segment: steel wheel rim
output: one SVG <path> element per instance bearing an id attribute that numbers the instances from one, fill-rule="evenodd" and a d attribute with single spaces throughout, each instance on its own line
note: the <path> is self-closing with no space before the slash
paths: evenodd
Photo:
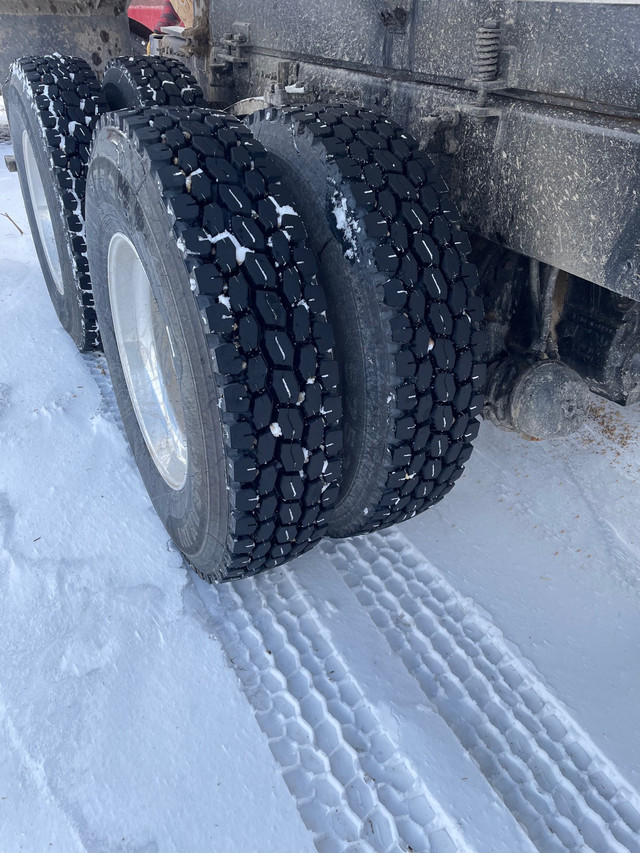
<path id="1" fill-rule="evenodd" d="M 22 139 L 22 148 L 29 194 L 39 237 L 45 256 L 48 268 L 56 288 L 61 295 L 64 293 L 64 285 L 58 250 L 51 215 L 47 201 L 43 183 L 38 167 L 28 131 L 24 129 Z"/>
<path id="2" fill-rule="evenodd" d="M 180 490 L 186 482 L 188 457 L 184 414 L 175 362 L 175 352 L 168 327 L 162 317 L 145 270 L 136 250 L 130 240 L 123 233 L 117 232 L 111 239 L 108 252 L 108 284 L 113 324 L 120 359 L 133 408 L 148 450 L 159 473 L 167 485 L 174 490 Z"/>

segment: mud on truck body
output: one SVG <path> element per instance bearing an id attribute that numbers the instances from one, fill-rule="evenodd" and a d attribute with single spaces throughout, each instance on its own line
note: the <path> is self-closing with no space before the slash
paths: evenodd
<path id="1" fill-rule="evenodd" d="M 583 423 L 591 390 L 624 406 L 640 400 L 640 271 L 639 210 L 640 6 L 636 3 L 428 0 L 279 0 L 275 3 L 179 1 L 175 5 L 185 25 L 149 35 L 148 55 L 129 41 L 130 21 L 123 1 L 17 3 L 0 0 L 5 38 L 0 63 L 23 194 L 47 284 L 62 323 L 82 350 L 104 346 L 127 435 L 155 508 L 189 562 L 208 580 L 241 577 L 291 559 L 324 537 L 360 534 L 411 517 L 443 498 L 463 471 L 482 413 L 500 426 L 536 438 L 566 435 Z"/>

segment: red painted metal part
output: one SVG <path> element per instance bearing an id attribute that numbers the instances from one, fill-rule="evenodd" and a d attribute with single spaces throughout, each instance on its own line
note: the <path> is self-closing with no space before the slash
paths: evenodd
<path id="1" fill-rule="evenodd" d="M 128 11 L 128 16 L 134 20 L 142 24 L 152 31 L 161 17 L 163 12 L 163 4 L 149 6 L 147 5 L 130 5 Z"/>

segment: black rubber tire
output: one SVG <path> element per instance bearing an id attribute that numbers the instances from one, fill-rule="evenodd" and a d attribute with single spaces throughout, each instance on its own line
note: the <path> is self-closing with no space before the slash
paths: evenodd
<path id="1" fill-rule="evenodd" d="M 484 332 L 479 328 L 483 315 L 481 300 L 474 295 L 478 272 L 465 258 L 470 247 L 467 235 L 451 225 L 455 212 L 446 187 L 428 157 L 398 125 L 369 110 L 352 107 L 314 105 L 304 108 L 262 110 L 245 120 L 254 134 L 277 158 L 285 184 L 307 224 L 319 267 L 319 279 L 327 292 L 328 315 L 334 327 L 345 409 L 345 444 L 341 495 L 330 526 L 330 535 L 338 537 L 365 533 L 414 516 L 447 495 L 469 457 L 482 406 Z"/>
<path id="2" fill-rule="evenodd" d="M 188 67 L 177 59 L 161 57 L 133 56 L 123 56 L 110 60 L 105 69 L 102 80 L 103 89 L 110 109 L 135 108 L 147 106 L 181 106 L 202 108 L 207 106 L 202 90 Z"/>
<path id="3" fill-rule="evenodd" d="M 332 357 L 332 331 L 326 319 L 324 295 L 316 280 L 312 253 L 305 247 L 306 231 L 280 188 L 272 159 L 239 121 L 216 112 L 155 109 L 107 114 L 97 130 L 87 186 L 87 231 L 104 347 L 126 432 L 151 500 L 175 542 L 198 573 L 207 581 L 239 578 L 283 563 L 307 550 L 326 533 L 330 509 L 338 498 L 342 436 L 337 364 Z M 177 353 L 188 448 L 188 476 L 182 490 L 167 488 L 147 449 L 128 394 L 115 338 L 109 299 L 107 259 L 111 236 L 118 231 L 129 237 L 142 261 Z"/>
<path id="4" fill-rule="evenodd" d="M 13 64 L 9 80 L 3 89 L 14 145 L 14 150 L 26 212 L 45 281 L 60 322 L 82 351 L 97 348 L 100 343 L 90 279 L 85 238 L 84 207 L 87 165 L 93 130 L 100 115 L 106 111 L 107 106 L 96 76 L 83 59 L 56 56 L 22 58 Z M 59 279 L 62 291 L 56 286 L 39 233 L 26 173 L 23 139 L 25 132 L 31 145 L 47 204 L 61 271 Z"/>
<path id="5" fill-rule="evenodd" d="M 141 40 L 141 42 L 146 46 L 153 31 L 151 28 L 133 18 L 129 18 L 129 30 L 131 35 Z"/>

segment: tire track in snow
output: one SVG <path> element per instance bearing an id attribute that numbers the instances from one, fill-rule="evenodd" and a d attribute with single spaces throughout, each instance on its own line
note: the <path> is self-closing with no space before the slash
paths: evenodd
<path id="1" fill-rule="evenodd" d="M 320 853 L 351 853 L 413 851 L 417 853 L 460 853 L 471 850 L 381 721 L 317 617 L 312 599 L 291 574 L 275 572 L 234 584 L 208 588 L 197 582 L 209 614 L 219 614 L 214 627 L 235 669 L 286 782 Z"/>
<path id="2" fill-rule="evenodd" d="M 462 597 L 433 566 L 397 531 L 337 542 L 326 541 L 319 546 L 327 555 L 424 692 L 539 849 L 549 851 L 592 849 L 598 853 L 640 852 L 640 798 L 521 659 L 510 650 L 498 629 L 466 598 Z"/>
<path id="3" fill-rule="evenodd" d="M 106 359 L 103 353 L 98 351 L 81 354 L 99 390 L 103 400 L 102 413 L 104 417 L 112 419 L 124 434 L 124 429 L 112 385 L 109 371 Z"/>

